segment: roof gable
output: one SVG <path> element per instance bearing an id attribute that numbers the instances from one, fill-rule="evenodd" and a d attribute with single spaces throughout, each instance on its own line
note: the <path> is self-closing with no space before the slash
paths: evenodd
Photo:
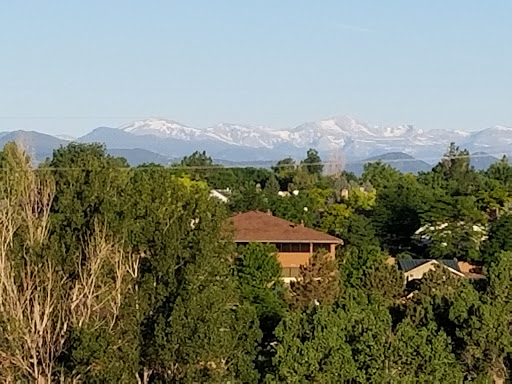
<path id="1" fill-rule="evenodd" d="M 252 211 L 235 215 L 232 220 L 235 230 L 235 242 L 306 242 L 319 243 L 342 244 L 342 240 L 322 232 L 300 225 L 295 224 L 283 219 L 258 211 Z"/>
<path id="2" fill-rule="evenodd" d="M 408 272 L 421 266 L 428 263 L 437 263 L 445 266 L 459 273 L 461 273 L 457 260 L 444 259 L 446 260 L 424 259 L 399 259 L 398 262 L 399 269 L 405 272 Z"/>

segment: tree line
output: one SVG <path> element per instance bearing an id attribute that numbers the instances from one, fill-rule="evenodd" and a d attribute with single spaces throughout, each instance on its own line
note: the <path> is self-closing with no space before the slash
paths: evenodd
<path id="1" fill-rule="evenodd" d="M 509 236 L 512 220 L 508 214 L 511 195 L 512 169 L 505 158 L 482 173 L 472 169 L 465 154 L 453 145 L 433 171 L 416 176 L 402 174 L 381 163 L 368 164 L 361 178 L 338 170 L 326 177 L 319 154 L 311 149 L 300 163 L 285 158 L 271 170 L 252 168 L 218 168 L 205 153 L 196 153 L 183 159 L 179 167 L 145 165 L 131 169 L 124 159 L 109 156 L 99 144 L 72 144 L 54 151 L 53 157 L 36 167 L 14 143 L 8 143 L 0 154 L 0 374 L 3 382 L 233 383 L 426 382 L 505 382 L 509 377 L 511 360 L 512 246 Z M 234 213 L 255 209 L 270 210 L 276 215 L 341 237 L 346 244 L 338 249 L 336 262 L 316 253 L 308 266 L 302 267 L 298 281 L 289 287 L 283 284 L 274 246 L 255 243 L 236 249 L 228 219 Z M 396 266 L 385 263 L 389 256 L 404 258 L 454 258 L 482 264 L 487 279 L 475 280 L 456 278 L 441 268 L 431 272 L 411 291 Z M 225 205 L 209 196 L 211 187 L 232 189 L 231 201 Z M 300 191 L 283 198 L 277 191 Z"/>

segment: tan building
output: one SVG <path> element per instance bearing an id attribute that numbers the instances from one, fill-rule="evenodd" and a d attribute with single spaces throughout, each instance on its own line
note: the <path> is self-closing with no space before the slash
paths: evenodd
<path id="1" fill-rule="evenodd" d="M 460 277 L 466 277 L 474 279 L 486 278 L 482 274 L 482 268 L 466 262 L 459 262 L 453 258 L 453 260 L 447 259 L 443 260 L 425 259 L 401 259 L 389 258 L 387 261 L 388 264 L 397 264 L 398 269 L 403 272 L 406 283 L 423 278 L 426 273 L 436 268 L 436 266 L 441 266 L 445 268 L 454 275 Z"/>
<path id="2" fill-rule="evenodd" d="M 283 219 L 258 211 L 250 211 L 252 212 L 242 213 L 237 215 L 232 218 L 235 230 L 235 242 L 238 244 L 246 244 L 252 242 L 274 244 L 278 250 L 278 259 L 282 266 L 283 270 L 283 278 L 287 281 L 293 280 L 298 275 L 299 267 L 308 263 L 314 252 L 321 250 L 326 250 L 334 259 L 335 255 L 335 250 L 338 245 L 343 244 L 342 240 L 330 235 L 308 228 L 301 224 L 295 224 Z"/>

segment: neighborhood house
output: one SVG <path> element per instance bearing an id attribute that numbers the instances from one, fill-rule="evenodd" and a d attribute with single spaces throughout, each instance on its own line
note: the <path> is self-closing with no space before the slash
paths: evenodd
<path id="1" fill-rule="evenodd" d="M 422 279 L 425 274 L 439 266 L 443 267 L 454 275 L 460 277 L 466 277 L 476 279 L 483 278 L 481 267 L 476 266 L 466 262 L 459 262 L 455 259 L 433 260 L 435 259 L 402 259 L 388 258 L 388 264 L 397 264 L 398 269 L 404 273 L 405 282 L 408 283 L 412 281 Z"/>
<path id="2" fill-rule="evenodd" d="M 298 275 L 300 266 L 308 263 L 313 253 L 323 250 L 327 251 L 333 259 L 335 255 L 336 246 L 343 244 L 342 240 L 333 236 L 306 227 L 302 224 L 296 224 L 260 211 L 252 211 L 239 214 L 232 218 L 235 230 L 235 241 L 238 245 L 242 245 L 252 242 L 257 242 L 271 244 L 275 245 L 278 250 L 278 259 L 282 266 L 283 270 L 283 279 L 287 282 L 294 280 Z"/>

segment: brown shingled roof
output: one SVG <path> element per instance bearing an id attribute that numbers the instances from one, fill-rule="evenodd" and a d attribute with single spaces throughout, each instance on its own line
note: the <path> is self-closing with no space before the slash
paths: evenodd
<path id="1" fill-rule="evenodd" d="M 281 242 L 298 243 L 303 242 L 320 243 L 343 244 L 342 240 L 328 234 L 305 227 L 302 225 L 297 225 L 286 220 L 258 211 L 252 211 L 235 215 L 232 219 L 235 229 L 235 242 Z"/>

